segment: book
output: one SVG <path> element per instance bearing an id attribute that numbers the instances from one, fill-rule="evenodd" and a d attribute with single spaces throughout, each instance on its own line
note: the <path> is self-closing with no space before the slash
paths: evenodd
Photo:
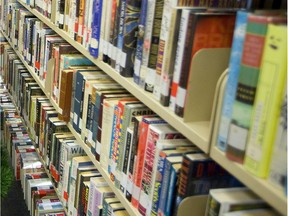
<path id="1" fill-rule="evenodd" d="M 157 143 L 158 140 L 165 139 L 177 139 L 184 138 L 178 131 L 168 124 L 164 124 L 160 125 L 150 125 L 148 129 L 148 131 L 145 151 L 142 175 L 140 195 L 138 209 L 140 213 L 145 214 L 146 212 L 150 207 L 149 208 L 150 197 L 152 197 L 152 176 L 154 171 L 155 173 L 155 170 L 153 170 L 154 165 L 155 151 Z"/>
<path id="2" fill-rule="evenodd" d="M 155 5 L 154 16 L 152 26 L 152 31 L 151 44 L 149 44 L 149 38 L 148 41 L 147 46 L 151 46 L 150 47 L 150 52 L 146 52 L 148 53 L 148 67 L 145 67 L 145 63 L 143 61 L 143 67 L 141 67 L 140 74 L 140 84 L 141 88 L 143 86 L 144 90 L 149 92 L 153 92 L 155 78 L 155 74 L 157 59 L 159 45 L 161 28 L 162 18 L 163 14 L 164 2 L 163 0 L 157 0 L 159 1 L 155 1 Z M 149 51 L 148 47 L 147 47 L 147 51 Z M 152 16 L 153 12 L 151 12 Z M 147 38 L 149 37 L 144 37 Z M 145 60 L 145 55 L 144 58 Z"/>
<path id="3" fill-rule="evenodd" d="M 188 50 L 187 55 L 185 52 L 185 58 L 183 58 L 181 71 L 180 75 L 179 82 L 177 89 L 176 99 L 175 114 L 183 118 L 185 103 L 185 98 L 189 96 L 187 96 L 187 91 L 189 91 L 189 84 L 188 80 L 190 75 L 194 71 L 190 71 L 192 61 L 195 53 L 201 49 L 206 48 L 227 48 L 231 47 L 234 30 L 235 20 L 235 14 L 229 13 L 198 12 L 192 13 L 192 17 L 191 29 L 189 26 L 187 30 L 191 31 L 192 40 L 188 40 L 187 45 L 186 45 Z M 201 34 L 206 34 L 205 40 L 202 40 Z M 215 41 L 208 38 L 217 38 Z M 214 26 L 218 26 L 217 30 Z"/>
<path id="4" fill-rule="evenodd" d="M 110 204 L 115 203 L 120 203 L 119 199 L 116 197 L 112 197 L 114 198 L 104 198 L 103 203 L 103 215 L 108 215 L 108 208 Z"/>
<path id="5" fill-rule="evenodd" d="M 138 27 L 137 38 L 136 43 L 135 54 L 134 65 L 133 72 L 134 70 L 133 77 L 133 81 L 137 84 L 139 85 L 140 83 L 140 68 L 142 64 L 142 56 L 144 43 L 144 39 L 146 23 L 146 19 L 148 19 L 147 15 L 148 9 L 148 0 L 145 0 L 141 2 L 140 14 L 139 18 Z"/>
<path id="6" fill-rule="evenodd" d="M 226 86 L 222 108 L 220 123 L 217 140 L 216 144 L 219 149 L 225 152 L 226 151 L 227 139 L 229 124 L 231 120 L 232 110 L 233 105 L 237 88 L 238 77 L 240 69 L 240 65 L 242 57 L 243 45 L 245 37 L 247 22 L 248 17 L 250 13 L 243 11 L 238 11 L 237 13 L 233 38 L 229 63 L 229 68 L 227 86 Z"/>
<path id="7" fill-rule="evenodd" d="M 144 163 L 144 159 L 146 146 L 146 142 L 148 134 L 149 125 L 156 124 L 164 124 L 165 122 L 164 120 L 159 117 L 148 117 L 148 116 L 143 118 L 140 124 L 140 130 L 141 132 L 138 140 L 138 144 L 136 158 L 137 156 L 136 164 L 134 164 L 135 169 L 133 184 L 132 194 L 132 198 L 131 202 L 134 207 L 138 207 L 139 203 L 140 194 L 141 188 L 141 182 L 143 170 Z"/>
<path id="8" fill-rule="evenodd" d="M 233 211 L 233 209 L 237 208 L 238 210 L 253 209 L 262 208 L 266 206 L 266 204 L 262 199 L 257 196 L 251 191 L 248 189 L 244 187 L 245 188 L 236 188 L 216 189 L 210 190 L 208 198 L 205 212 L 205 216 L 219 215 L 223 215 L 224 213 Z"/>
<path id="9" fill-rule="evenodd" d="M 95 204 L 94 206 L 94 202 L 96 199 L 96 187 L 108 186 L 108 184 L 103 177 L 93 177 L 91 178 L 90 179 L 90 186 L 88 202 L 87 209 L 87 215 L 93 215 L 94 210 L 96 206 Z"/>
<path id="10" fill-rule="evenodd" d="M 266 208 L 258 208 L 260 209 L 244 210 L 235 211 L 224 213 L 224 216 L 278 216 L 279 214 L 272 209 Z"/>
<path id="11" fill-rule="evenodd" d="M 134 69 L 135 52 L 137 40 L 136 33 L 138 30 L 138 26 L 142 1 L 140 0 L 127 0 L 126 4 L 126 8 L 124 24 L 123 44 L 121 56 L 122 55 L 124 57 L 121 57 L 120 64 L 120 74 L 125 77 L 133 77 Z"/>
<path id="12" fill-rule="evenodd" d="M 269 168 L 269 172 L 268 181 L 275 185 L 275 186 L 285 190 L 287 187 L 286 178 L 287 180 L 287 172 L 286 174 L 287 166 L 287 159 L 285 155 L 287 154 L 287 90 L 284 90 L 284 97 L 282 98 L 282 102 L 280 114 L 277 121 L 277 126 L 274 144 L 272 153 L 271 158 L 271 162 Z M 285 89 L 287 88 L 286 86 Z"/>
<path id="13" fill-rule="evenodd" d="M 265 41 L 267 33 L 267 28 L 269 23 L 282 23 L 286 21 L 285 17 L 275 16 L 249 15 L 248 20 L 246 34 L 245 38 L 241 63 L 237 85 L 237 89 L 233 106 L 232 116 L 227 139 L 227 143 L 226 156 L 231 160 L 241 163 L 243 163 L 249 131 L 251 123 L 252 112 L 256 94 L 259 75 Z M 241 139 L 237 138 L 241 135 Z"/>
<path id="14" fill-rule="evenodd" d="M 100 39 L 100 35 L 101 23 L 102 9 L 103 1 L 101 0 L 97 0 L 93 1 L 93 10 L 91 28 L 92 28 L 91 37 L 91 41 L 89 49 L 90 54 L 94 57 L 98 58 L 99 53 Z"/>
<path id="15" fill-rule="evenodd" d="M 121 170 L 123 169 L 123 165 L 125 158 L 124 158 L 126 146 L 127 145 L 126 134 L 127 128 L 132 124 L 133 118 L 134 116 L 143 115 L 151 115 L 155 113 L 149 108 L 145 105 L 138 101 L 134 102 L 128 102 L 124 104 L 120 99 L 118 105 L 120 112 L 120 118 L 122 119 L 120 127 L 120 141 L 118 145 L 119 157 L 119 159 L 116 168 L 116 184 L 120 185 L 121 179 Z M 119 187 L 120 188 L 124 194 L 124 188 Z"/>
<path id="16" fill-rule="evenodd" d="M 271 158 L 271 153 L 276 132 L 277 121 L 281 110 L 282 96 L 285 89 L 287 74 L 287 60 L 286 56 L 287 52 L 287 43 L 286 39 L 287 37 L 286 26 L 277 26 L 272 24 L 268 24 L 267 34 L 265 42 L 259 75 L 256 94 L 252 111 L 251 121 L 248 140 L 246 154 L 245 152 L 244 166 L 248 171 L 259 177 L 267 177 Z"/>
<path id="17" fill-rule="evenodd" d="M 117 43 L 115 40 L 115 49 L 116 47 L 115 54 L 115 61 L 112 61 L 112 66 L 119 74 L 120 72 L 120 64 L 122 56 L 122 52 L 124 41 L 124 27 L 126 12 L 127 4 L 127 0 L 120 0 L 119 3 L 117 10 L 118 8 L 116 27 L 118 28 L 117 33 Z"/>

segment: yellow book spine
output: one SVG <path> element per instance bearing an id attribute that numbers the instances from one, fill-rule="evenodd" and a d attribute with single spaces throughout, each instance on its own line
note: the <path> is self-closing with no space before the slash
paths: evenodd
<path id="1" fill-rule="evenodd" d="M 267 177 L 273 144 L 275 137 L 278 117 L 280 113 L 281 102 L 287 75 L 287 26 L 269 24 L 266 38 L 264 48 L 256 94 L 255 99 L 252 116 L 251 128 L 249 134 L 247 149 L 244 162 L 244 167 L 254 175 L 264 178 Z"/>

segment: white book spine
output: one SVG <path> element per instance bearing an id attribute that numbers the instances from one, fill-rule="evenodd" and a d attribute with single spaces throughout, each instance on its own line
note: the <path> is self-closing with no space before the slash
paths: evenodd
<path id="1" fill-rule="evenodd" d="M 164 68 L 165 68 L 164 61 L 167 49 L 167 43 L 169 36 L 170 31 L 170 27 L 172 11 L 173 7 L 177 6 L 177 0 L 165 0 L 164 3 L 163 13 L 161 25 L 160 39 L 157 60 L 157 64 L 155 77 L 155 81 L 153 90 L 153 94 L 158 101 L 160 100 L 160 92 L 161 78 L 161 74 Z"/>
<path id="2" fill-rule="evenodd" d="M 185 47 L 185 43 L 187 28 L 189 16 L 189 10 L 183 10 L 181 16 L 179 34 L 177 43 L 176 56 L 174 68 L 173 77 L 172 89 L 174 85 L 176 89 L 175 90 L 173 88 L 172 91 L 172 92 L 175 91 L 177 92 L 177 87 L 179 82 L 181 69 L 182 67 L 182 63 L 183 55 Z M 171 93 L 170 97 L 169 108 L 173 111 L 175 110 L 176 100 L 176 95 L 175 95 Z"/>

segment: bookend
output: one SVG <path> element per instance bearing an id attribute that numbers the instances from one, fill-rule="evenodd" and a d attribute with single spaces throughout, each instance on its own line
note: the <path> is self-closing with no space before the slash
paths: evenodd
<path id="1" fill-rule="evenodd" d="M 200 195 L 196 196 L 193 196 L 185 198 L 180 204 L 179 207 L 177 215 L 186 216 L 196 216 L 205 215 L 206 206 L 208 197 L 208 195 Z"/>
<path id="2" fill-rule="evenodd" d="M 214 125 L 212 120 L 212 116 L 213 104 L 215 104 L 217 100 L 216 88 L 218 80 L 226 69 L 228 68 L 230 55 L 230 48 L 206 48 L 200 50 L 195 54 L 191 63 L 190 72 L 187 90 L 184 113 L 183 121 L 189 123 L 198 133 L 203 134 L 203 137 L 207 137 L 207 141 L 208 145 L 207 147 L 209 152 L 210 146 L 210 141 L 211 135 Z"/>

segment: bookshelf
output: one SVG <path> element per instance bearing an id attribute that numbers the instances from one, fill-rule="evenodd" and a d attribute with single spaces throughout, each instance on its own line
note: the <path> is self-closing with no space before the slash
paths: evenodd
<path id="1" fill-rule="evenodd" d="M 68 33 L 58 28 L 45 17 L 36 10 L 31 8 L 22 2 L 20 1 L 18 2 L 21 4 L 43 22 L 52 29 L 64 39 L 73 46 L 86 57 L 90 60 L 96 65 L 104 71 L 117 82 L 125 88 L 132 94 L 143 102 L 147 106 L 151 109 L 157 112 L 158 115 L 164 119 L 171 125 L 178 130 L 186 137 L 194 143 L 202 150 L 208 154 L 210 146 L 209 144 L 210 134 L 210 121 L 194 121 L 184 122 L 183 119 L 175 115 L 173 111 L 168 108 L 163 106 L 154 98 L 153 94 L 140 89 L 138 85 L 134 83 L 133 78 L 126 78 L 122 76 L 118 73 L 109 65 L 91 56 L 89 52 L 80 44 L 69 37 Z"/>
<path id="2" fill-rule="evenodd" d="M 22 5 L 69 43 L 85 56 L 136 97 L 140 99 L 143 103 L 156 112 L 161 117 L 174 127 L 202 150 L 207 153 L 216 161 L 241 181 L 248 187 L 262 198 L 274 208 L 282 214 L 285 215 L 287 206 L 287 199 L 283 193 L 269 184 L 266 180 L 259 179 L 249 174 L 241 165 L 228 160 L 224 154 L 214 146 L 213 136 L 213 132 L 217 131 L 217 120 L 220 114 L 219 107 L 223 98 L 223 92 L 220 91 L 221 85 L 216 84 L 218 79 L 222 79 L 221 72 L 225 71 L 221 67 L 212 81 L 216 88 L 215 92 L 219 91 L 219 95 L 209 94 L 210 100 L 214 100 L 211 120 L 207 120 L 185 121 L 181 118 L 177 116 L 168 108 L 163 106 L 154 98 L 152 94 L 140 89 L 137 84 L 134 83 L 133 78 L 126 78 L 117 73 L 114 69 L 107 64 L 92 57 L 88 51 L 81 45 L 70 37 L 68 33 L 58 28 L 45 17 L 36 10 L 32 9 L 23 2 L 19 1 Z M 70 130 L 106 180 L 117 196 L 131 215 L 140 215 L 137 210 L 129 203 L 123 195 L 120 190 L 116 189 L 109 177 L 108 173 L 102 168 L 99 162 L 95 160 L 93 155 L 78 133 L 74 130 L 69 122 L 68 126 Z M 43 83 L 34 72 L 33 68 L 28 65 L 18 51 L 14 49 L 17 54 L 53 105 L 56 110 L 61 114 L 61 110 L 59 107 L 51 97 L 51 92 L 45 87 Z M 193 203 L 193 199 L 189 199 L 185 203 L 185 211 L 190 212 L 192 211 L 187 203 Z M 206 198 L 201 198 L 202 202 L 206 202 Z M 197 81 L 201 86 L 201 81 L 197 80 Z M 212 102 L 209 107 L 212 109 Z M 215 56 L 220 56 L 216 52 Z M 205 59 L 205 55 L 200 58 Z M 197 61 L 201 63 L 203 61 L 199 60 Z M 207 86 L 211 86 L 207 82 Z"/>
<path id="3" fill-rule="evenodd" d="M 52 177 L 49 171 L 46 166 L 46 164 L 40 155 L 39 149 L 34 145 L 36 153 L 38 154 L 40 162 L 43 164 L 43 167 L 50 181 L 53 182 L 52 179 Z M 8 94 L 9 94 L 13 104 L 14 104 L 18 113 L 20 113 L 20 112 L 17 106 L 16 105 L 14 97 L 8 92 Z M 56 193 L 59 198 L 60 196 L 58 189 L 53 185 L 55 184 L 52 184 Z M 22 120 L 23 122 L 26 126 L 27 128 L 27 124 L 26 120 L 22 117 Z M 67 216 L 68 214 L 68 212 L 66 208 L 63 208 L 66 214 Z M 2 32 L 2 33 L 6 38 L 7 39 L 6 35 Z"/>

